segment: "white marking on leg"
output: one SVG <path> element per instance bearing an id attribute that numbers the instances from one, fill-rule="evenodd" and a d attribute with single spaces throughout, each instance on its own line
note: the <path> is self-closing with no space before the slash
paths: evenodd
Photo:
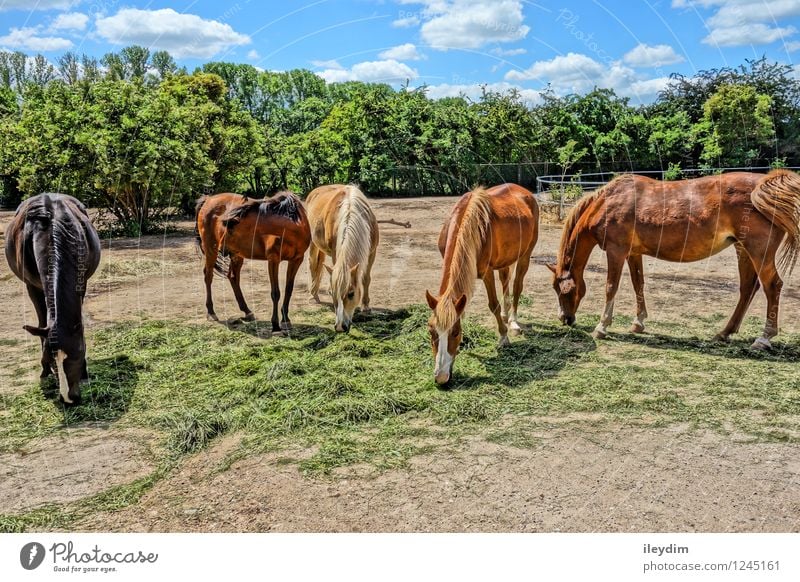
<path id="1" fill-rule="evenodd" d="M 71 404 L 73 402 L 69 397 L 69 387 L 67 378 L 64 369 L 64 360 L 68 358 L 63 350 L 57 350 L 56 359 L 60 394 L 65 403 Z"/>
<path id="2" fill-rule="evenodd" d="M 598 333 L 605 335 L 607 331 L 608 326 L 612 323 L 613 318 L 614 300 L 610 300 L 606 305 L 600 323 L 596 326 L 595 331 Z"/>
<path id="3" fill-rule="evenodd" d="M 435 379 L 437 383 L 443 383 L 450 379 L 451 370 L 453 359 L 448 350 L 449 332 L 439 332 L 439 341 L 434 373 Z"/>

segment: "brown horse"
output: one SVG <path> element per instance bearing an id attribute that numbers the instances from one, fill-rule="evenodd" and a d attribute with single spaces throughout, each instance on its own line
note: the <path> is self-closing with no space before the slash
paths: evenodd
<path id="1" fill-rule="evenodd" d="M 54 372 L 57 376 L 61 399 L 68 405 L 80 400 L 80 382 L 88 377 L 82 308 L 87 282 L 99 264 L 101 253 L 100 240 L 88 216 L 85 206 L 78 200 L 68 195 L 45 193 L 27 199 L 19 207 L 6 231 L 5 254 L 12 272 L 24 282 L 37 314 L 38 326 L 23 325 L 26 331 L 41 338 L 42 356 L 42 379 Z"/>
<path id="2" fill-rule="evenodd" d="M 482 279 L 486 287 L 490 310 L 496 316 L 500 338 L 499 346 L 509 345 L 508 330 L 517 335 L 520 329 L 517 319 L 518 303 L 533 249 L 538 239 L 539 208 L 533 193 L 515 184 L 504 184 L 485 190 L 479 188 L 462 196 L 453 209 L 440 234 L 439 249 L 444 259 L 443 270 L 438 299 L 426 291 L 427 301 L 433 312 L 428 324 L 432 349 L 435 357 L 435 382 L 446 385 L 451 376 L 453 363 L 461 341 L 461 319 L 477 278 Z M 494 275 L 495 270 L 499 271 L 503 294 L 502 313 L 497 296 Z M 513 304 L 509 299 L 511 267 L 516 263 L 513 287 Z"/>
<path id="3" fill-rule="evenodd" d="M 211 286 L 215 270 L 229 279 L 239 307 L 245 315 L 243 319 L 249 321 L 254 319 L 254 315 L 245 302 L 240 286 L 240 273 L 245 259 L 265 260 L 269 261 L 269 273 L 273 310 L 271 322 L 273 332 L 288 331 L 291 327 L 288 311 L 295 278 L 311 239 L 307 216 L 300 200 L 292 192 L 281 192 L 270 198 L 260 199 L 249 199 L 237 194 L 226 193 L 201 197 L 197 204 L 197 217 L 198 241 L 205 256 L 204 272 L 207 298 L 206 303 L 209 320 L 217 320 L 212 301 Z M 280 326 L 278 322 L 278 304 L 280 297 L 278 274 L 281 261 L 288 261 L 287 275 Z M 226 256 L 230 261 L 226 266 Z"/>
<path id="4" fill-rule="evenodd" d="M 347 332 L 350 328 L 354 311 L 359 302 L 362 313 L 369 313 L 371 270 L 375 259 L 379 238 L 378 223 L 365 196 L 356 186 L 336 184 L 319 187 L 308 194 L 306 202 L 312 236 L 309 258 L 311 279 L 310 293 L 318 303 L 318 295 L 323 266 L 327 267 L 330 275 L 330 288 L 336 318 L 334 327 L 337 332 Z M 333 268 L 324 264 L 326 255 L 331 255 Z"/>
<path id="5" fill-rule="evenodd" d="M 690 262 L 704 259 L 734 244 L 737 255 L 740 280 L 740 296 L 734 314 L 716 338 L 725 341 L 737 330 L 761 282 L 767 299 L 767 317 L 763 335 L 751 346 L 756 349 L 771 348 L 770 339 L 778 333 L 778 308 L 782 282 L 776 266 L 776 254 L 783 241 L 783 248 L 778 264 L 791 270 L 800 251 L 800 176 L 786 170 L 776 170 L 767 175 L 752 173 L 736 172 L 684 181 L 663 182 L 637 175 L 622 175 L 602 188 L 580 199 L 566 221 L 562 236 L 557 265 L 548 265 L 554 274 L 553 286 L 558 297 L 561 322 L 570 325 L 574 324 L 576 311 L 586 291 L 583 273 L 592 249 L 598 245 L 606 252 L 608 265 L 605 309 L 595 332 L 595 337 L 604 338 L 612 321 L 614 302 L 624 262 L 628 262 L 637 302 L 637 313 L 632 332 L 643 332 L 646 313 L 642 254 L 674 262 Z"/>

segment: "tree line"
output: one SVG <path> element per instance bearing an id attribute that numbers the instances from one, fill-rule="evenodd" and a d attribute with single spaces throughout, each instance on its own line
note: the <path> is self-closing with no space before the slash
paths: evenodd
<path id="1" fill-rule="evenodd" d="M 507 180 L 529 182 L 539 172 L 666 170 L 669 177 L 681 177 L 681 169 L 800 164 L 800 83 L 791 66 L 757 59 L 737 67 L 706 70 L 690 77 L 675 74 L 653 104 L 634 106 L 610 89 L 596 89 L 586 94 L 559 96 L 547 89 L 538 104 L 527 103 L 516 90 L 501 93 L 485 90 L 476 101 L 465 96 L 429 99 L 426 87 L 393 89 L 390 85 L 358 82 L 328 83 L 308 70 L 264 71 L 245 64 L 211 62 L 189 74 L 166 52 L 131 46 L 98 59 L 66 52 L 53 64 L 40 55 L 0 52 L 0 174 L 3 202 L 12 206 L 24 197 L 44 191 L 62 191 L 113 214 L 121 228 L 132 234 L 150 230 L 175 209 L 190 210 L 193 199 L 204 193 L 230 190 L 259 197 L 284 188 L 305 193 L 322 183 L 357 182 L 371 195 L 459 194 L 478 183 L 491 184 Z"/>

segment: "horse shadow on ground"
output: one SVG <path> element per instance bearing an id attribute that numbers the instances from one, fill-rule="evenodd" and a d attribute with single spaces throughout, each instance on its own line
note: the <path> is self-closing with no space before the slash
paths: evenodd
<path id="1" fill-rule="evenodd" d="M 679 337 L 645 331 L 641 334 L 625 333 L 612 333 L 602 342 L 619 342 L 650 347 L 657 349 L 702 353 L 704 355 L 722 357 L 730 359 L 743 359 L 782 362 L 800 362 L 800 346 L 773 341 L 773 346 L 771 350 L 755 350 L 750 347 L 755 337 L 741 336 L 726 342 L 719 341 L 710 337 L 706 339 L 695 337 Z"/>
<path id="2" fill-rule="evenodd" d="M 329 329 L 313 324 L 297 323 L 292 323 L 292 329 L 287 332 L 273 332 L 272 325 L 270 320 L 260 320 L 246 321 L 240 318 L 235 318 L 219 322 L 232 331 L 249 335 L 260 339 L 283 338 L 302 340 L 321 335 L 332 335 L 335 333 L 332 325 Z"/>
<path id="3" fill-rule="evenodd" d="M 136 365 L 125 354 L 110 358 L 90 359 L 88 363 L 90 380 L 81 386 L 81 399 L 75 405 L 66 405 L 59 400 L 59 392 L 57 380 L 52 376 L 40 380 L 40 388 L 44 397 L 52 402 L 54 406 L 63 411 L 65 425 L 72 425 L 84 422 L 115 421 L 127 412 L 136 389 L 139 377 Z"/>
<path id="4" fill-rule="evenodd" d="M 472 352 L 470 356 L 480 361 L 486 371 L 486 375 L 471 376 L 460 372 L 456 358 L 453 376 L 446 389 L 451 390 L 471 390 L 486 384 L 501 384 L 510 388 L 520 387 L 534 381 L 553 379 L 560 371 L 579 359 L 584 355 L 596 349 L 596 344 L 590 336 L 570 328 L 560 326 L 537 324 L 521 324 L 522 332 L 520 336 L 513 338 L 511 345 L 497 348 L 496 355 L 484 356 Z M 470 349 L 468 336 L 462 343 L 462 351 Z"/>

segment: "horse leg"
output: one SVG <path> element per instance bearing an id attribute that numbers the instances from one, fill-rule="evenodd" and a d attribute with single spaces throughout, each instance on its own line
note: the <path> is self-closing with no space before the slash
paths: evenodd
<path id="1" fill-rule="evenodd" d="M 522 331 L 517 319 L 518 306 L 520 297 L 522 293 L 524 283 L 524 279 L 529 268 L 531 254 L 534 246 L 532 245 L 517 261 L 515 270 L 513 288 L 513 299 L 512 308 L 509 314 L 509 327 L 512 335 L 517 335 Z"/>
<path id="2" fill-rule="evenodd" d="M 282 311 L 281 330 L 288 331 L 292 328 L 288 313 L 290 301 L 292 296 L 295 277 L 302 263 L 303 258 L 302 255 L 299 259 L 288 263 L 287 270 L 284 298 L 282 306 Z"/>
<path id="3" fill-rule="evenodd" d="M 215 313 L 213 304 L 211 287 L 214 275 L 214 269 L 218 254 L 218 249 L 213 245 L 207 245 L 205 248 L 206 252 L 205 257 L 205 263 L 203 271 L 206 290 L 206 297 L 207 319 L 211 321 L 218 321 L 218 317 Z"/>
<path id="4" fill-rule="evenodd" d="M 254 314 L 246 304 L 240 285 L 240 274 L 244 260 L 241 256 L 231 255 L 228 277 L 240 310 L 246 315 L 243 318 L 244 321 L 253 321 L 255 318 Z"/>
<path id="5" fill-rule="evenodd" d="M 281 330 L 278 318 L 278 303 L 280 299 L 279 279 L 278 281 L 280 260 L 269 260 L 268 265 L 268 269 L 271 288 L 271 299 L 273 304 L 273 308 L 271 322 L 273 332 L 280 332 Z"/>
<path id="6" fill-rule="evenodd" d="M 371 313 L 369 289 L 371 282 L 371 271 L 376 256 L 377 248 L 374 248 L 370 253 L 367 266 L 363 273 L 362 284 L 362 299 L 360 309 L 362 313 L 367 314 Z"/>
<path id="7" fill-rule="evenodd" d="M 743 318 L 760 286 L 755 268 L 751 259 L 741 243 L 735 243 L 735 248 L 737 255 L 740 280 L 739 299 L 735 309 L 730 319 L 722 331 L 715 336 L 715 339 L 722 341 L 727 341 L 730 335 L 738 332 Z"/>
<path id="8" fill-rule="evenodd" d="M 607 337 L 608 329 L 612 322 L 615 297 L 619 284 L 625 259 L 624 253 L 613 249 L 607 249 L 607 260 L 608 264 L 607 269 L 606 304 L 600 322 L 596 327 L 593 336 L 598 339 L 603 339 Z"/>
<path id="9" fill-rule="evenodd" d="M 510 267 L 507 267 L 498 271 L 502 292 L 502 305 L 501 316 L 507 324 L 509 320 L 510 302 L 509 290 L 510 284 Z"/>
<path id="10" fill-rule="evenodd" d="M 37 315 L 38 325 L 39 328 L 45 328 L 47 325 L 47 310 L 44 292 L 33 285 L 26 284 L 27 292 L 34 306 Z M 52 374 L 52 369 L 51 365 L 52 360 L 52 356 L 46 349 L 46 338 L 41 337 L 40 340 L 42 351 L 42 356 L 41 361 L 42 371 L 39 378 L 45 378 Z"/>
<path id="11" fill-rule="evenodd" d="M 497 320 L 498 330 L 500 336 L 498 346 L 499 347 L 510 345 L 510 342 L 507 336 L 507 327 L 502 317 L 500 304 L 497 296 L 494 275 L 494 271 L 490 268 L 488 268 L 482 277 L 487 291 L 489 306 L 490 310 Z"/>
<path id="12" fill-rule="evenodd" d="M 324 252 L 312 242 L 309 248 L 309 266 L 311 283 L 310 286 L 310 294 L 317 303 L 320 303 L 319 291 L 325 258 Z"/>
<path id="13" fill-rule="evenodd" d="M 756 339 L 752 345 L 752 349 L 764 350 L 772 348 L 770 340 L 778 333 L 778 323 L 779 303 L 783 282 L 777 271 L 775 264 L 775 255 L 783 236 L 782 231 L 778 237 L 774 234 L 766 241 L 756 241 L 746 245 L 746 249 L 758 274 L 758 277 L 767 299 L 767 315 L 764 330 L 762 336 Z"/>
<path id="14" fill-rule="evenodd" d="M 636 318 L 633 323 L 630 331 L 633 333 L 642 333 L 645 329 L 645 320 L 648 316 L 646 306 L 644 294 L 644 287 L 645 283 L 644 278 L 642 255 L 630 255 L 627 260 L 628 265 L 636 299 L 637 309 Z"/>

